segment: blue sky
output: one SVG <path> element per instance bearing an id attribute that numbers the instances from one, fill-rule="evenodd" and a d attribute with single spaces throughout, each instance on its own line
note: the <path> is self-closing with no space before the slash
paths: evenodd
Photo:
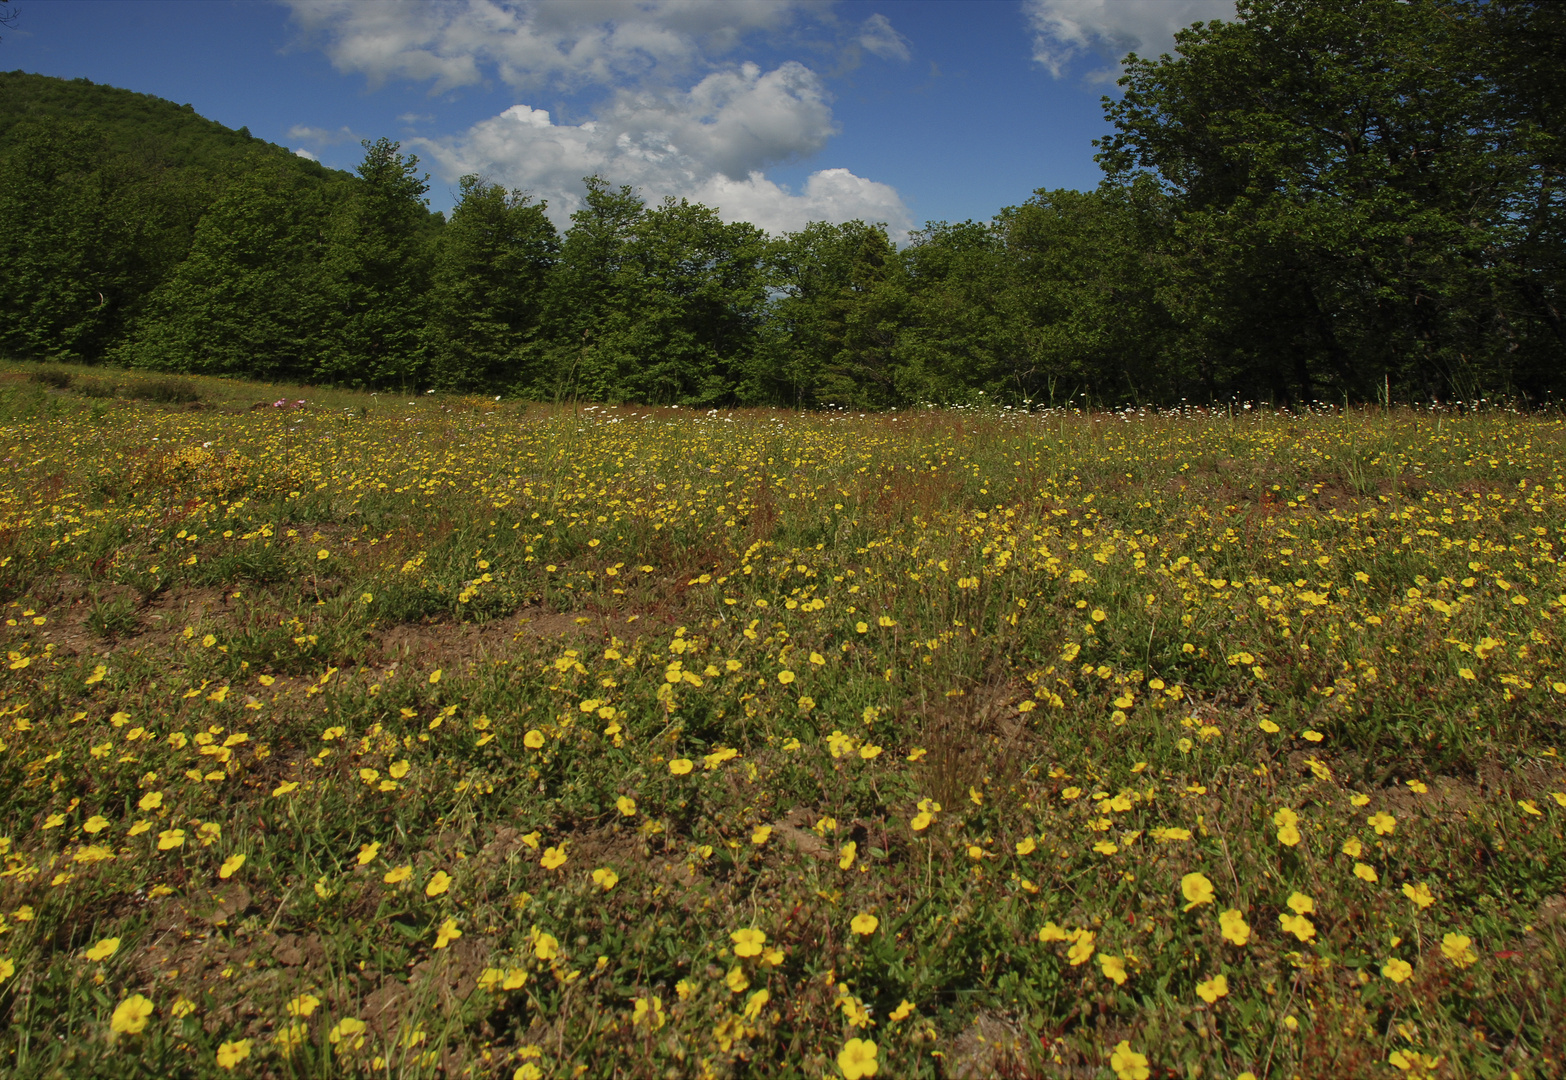
<path id="1" fill-rule="evenodd" d="M 459 176 L 474 171 L 545 198 L 562 222 L 581 196 L 580 177 L 591 171 L 637 187 L 647 198 L 689 197 L 777 232 L 814 220 L 881 219 L 898 231 L 932 220 L 985 219 L 1042 187 L 1091 188 L 1098 180 L 1091 140 L 1105 132 L 1100 97 L 1113 90 L 1118 58 L 1130 49 L 1153 54 L 1172 48 L 1172 31 L 1194 20 L 1232 15 L 1231 0 L 626 0 L 202 0 L 17 0 L 17 22 L 0 43 L 0 68 L 90 79 L 192 104 L 203 115 L 347 169 L 360 157 L 359 139 L 390 136 L 418 155 L 431 175 L 431 205 L 448 208 Z"/>

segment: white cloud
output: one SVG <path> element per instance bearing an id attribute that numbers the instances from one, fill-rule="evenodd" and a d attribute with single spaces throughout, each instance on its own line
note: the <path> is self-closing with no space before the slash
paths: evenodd
<path id="1" fill-rule="evenodd" d="M 1035 34 L 1033 59 L 1059 79 L 1071 61 L 1087 52 L 1109 62 L 1110 66 L 1089 73 L 1089 78 L 1098 82 L 1118 76 L 1120 60 L 1130 51 L 1151 58 L 1173 49 L 1174 32 L 1194 22 L 1234 18 L 1234 0 L 1025 0 L 1023 7 Z"/>
<path id="2" fill-rule="evenodd" d="M 884 15 L 874 14 L 865 20 L 856 41 L 863 49 L 883 59 L 894 59 L 906 62 L 910 59 L 910 52 L 907 40 L 893 28 L 890 22 Z"/>
<path id="3" fill-rule="evenodd" d="M 854 219 L 886 223 L 893 238 L 900 241 L 911 227 L 911 215 L 894 187 L 858 176 L 843 167 L 816 171 L 807 178 L 802 194 L 795 194 L 756 171 L 739 182 L 720 175 L 712 177 L 698 189 L 694 200 L 716 207 L 726 221 L 748 221 L 772 233 L 795 231 L 812 221 L 842 222 Z"/>
<path id="4" fill-rule="evenodd" d="M 293 125 L 288 132 L 289 138 L 326 146 L 361 142 L 363 138 L 345 125 L 336 129 L 329 129 L 304 125 Z"/>
<path id="5" fill-rule="evenodd" d="M 315 161 L 319 160 L 317 156 L 309 151 L 301 148 L 297 148 L 292 151 L 295 155 L 308 160 Z"/>
<path id="6" fill-rule="evenodd" d="M 584 175 L 600 174 L 613 184 L 631 184 L 650 202 L 672 195 L 714 205 L 727 220 L 749 220 L 771 231 L 799 228 L 809 220 L 842 221 L 857 217 L 887 221 L 895 230 L 907 229 L 908 213 L 895 189 L 854 175 L 844 168 L 814 172 L 798 195 L 765 177 L 765 166 L 813 156 L 835 131 L 825 89 L 813 71 L 794 61 L 765 72 L 753 64 L 709 75 L 687 91 L 619 91 L 593 120 L 577 125 L 553 123 L 548 111 L 519 104 L 453 138 L 410 140 L 410 146 L 427 155 L 447 181 L 471 172 L 548 200 L 550 215 L 561 225 L 581 203 Z"/>
<path id="7" fill-rule="evenodd" d="M 816 171 L 796 194 L 766 177 L 767 166 L 810 159 L 837 133 L 825 84 L 811 68 L 792 60 L 768 70 L 724 59 L 750 35 L 778 38 L 808 23 L 809 34 L 829 37 L 840 52 L 906 61 L 909 44 L 881 13 L 851 25 L 818 0 L 468 0 L 438 3 L 391 0 L 286 0 L 306 38 L 320 47 L 340 71 L 364 74 L 373 85 L 394 78 L 429 83 L 434 94 L 497 79 L 535 101 L 545 93 L 602 90 L 606 95 L 583 124 L 558 123 L 544 110 L 521 103 L 456 135 L 406 140 L 448 183 L 470 171 L 549 200 L 551 214 L 561 225 L 581 202 L 584 176 L 597 173 L 615 184 L 632 184 L 651 202 L 672 194 L 714 205 L 729 220 L 748 219 L 770 230 L 798 228 L 810 220 L 879 219 L 905 231 L 910 217 L 895 189 L 835 167 Z M 294 136 L 312 145 L 347 140 L 337 133 L 298 127 Z"/>
<path id="8" fill-rule="evenodd" d="M 705 58 L 723 55 L 749 33 L 782 29 L 807 5 L 794 0 L 597 0 L 455 0 L 447 3 L 401 0 L 286 0 L 306 37 L 319 43 L 339 71 L 365 73 L 375 84 L 392 77 L 432 83 L 434 92 L 480 83 L 491 66 L 503 81 L 515 87 L 618 85 L 655 73 L 662 81 L 690 70 Z"/>

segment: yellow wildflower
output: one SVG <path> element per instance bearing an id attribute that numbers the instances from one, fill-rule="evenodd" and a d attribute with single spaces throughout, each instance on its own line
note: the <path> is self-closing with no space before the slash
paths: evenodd
<path id="1" fill-rule="evenodd" d="M 730 937 L 734 947 L 734 954 L 739 957 L 752 957 L 760 955 L 766 942 L 766 933 L 753 928 L 745 928 L 731 932 Z"/>
<path id="2" fill-rule="evenodd" d="M 846 1080 L 858 1080 L 876 1075 L 878 1071 L 877 1046 L 873 1041 L 856 1038 L 850 1038 L 837 1055 L 837 1064 Z"/>
<path id="3" fill-rule="evenodd" d="M 1122 1040 L 1112 1051 L 1109 1063 L 1118 1080 L 1149 1080 L 1150 1070 L 1146 1056 L 1131 1049 L 1128 1041 Z"/>
<path id="4" fill-rule="evenodd" d="M 1444 935 L 1442 942 L 1442 954 L 1458 968 L 1467 968 L 1477 962 L 1479 956 L 1472 946 L 1472 939 L 1468 936 L 1450 932 Z"/>
<path id="5" fill-rule="evenodd" d="M 1228 989 L 1226 975 L 1218 974 L 1210 979 L 1197 984 L 1196 989 L 1198 995 L 1201 999 L 1210 1004 L 1215 1003 L 1218 999 L 1227 995 Z"/>
<path id="6" fill-rule="evenodd" d="M 453 918 L 447 918 L 439 927 L 436 940 L 433 947 L 437 949 L 445 948 L 451 941 L 462 937 L 462 933 L 458 926 L 457 921 Z"/>
<path id="7" fill-rule="evenodd" d="M 1251 931 L 1249 926 L 1242 913 L 1237 909 L 1228 909 L 1221 913 L 1219 917 L 1220 929 L 1224 938 L 1232 944 L 1238 946 L 1243 946 L 1247 944 Z"/>
<path id="8" fill-rule="evenodd" d="M 251 1046 L 251 1040 L 244 1039 L 235 1041 L 227 1041 L 220 1044 L 216 1056 L 216 1061 L 219 1067 L 230 1071 L 250 1056 Z"/>
<path id="9" fill-rule="evenodd" d="M 1184 910 L 1190 911 L 1197 907 L 1214 901 L 1215 891 L 1212 882 L 1203 874 L 1198 872 L 1184 874 L 1181 883 L 1182 893 L 1187 901 Z"/>
<path id="10" fill-rule="evenodd" d="M 1293 934 L 1299 941 L 1306 942 L 1315 936 L 1315 925 L 1304 915 L 1289 915 L 1279 914 L 1279 921 L 1281 928 L 1286 932 Z"/>
<path id="11" fill-rule="evenodd" d="M 139 994 L 134 994 L 122 1001 L 116 1008 L 111 1017 L 111 1030 L 116 1033 L 125 1034 L 138 1034 L 143 1031 L 154 1010 L 153 1002 Z"/>
<path id="12" fill-rule="evenodd" d="M 122 939 L 116 937 L 110 937 L 101 940 L 83 953 L 89 961 L 100 962 L 115 954 L 119 948 Z"/>

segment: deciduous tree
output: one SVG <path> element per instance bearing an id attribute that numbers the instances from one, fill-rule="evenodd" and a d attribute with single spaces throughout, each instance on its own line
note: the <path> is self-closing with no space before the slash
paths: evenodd
<path id="1" fill-rule="evenodd" d="M 559 251 L 559 236 L 545 213 L 546 205 L 470 174 L 461 178 L 461 195 L 450 220 L 441 233 L 435 260 L 428 343 L 431 382 L 436 388 L 467 391 L 501 389 L 522 392 L 537 386 L 543 376 L 540 334 L 545 288 Z"/>

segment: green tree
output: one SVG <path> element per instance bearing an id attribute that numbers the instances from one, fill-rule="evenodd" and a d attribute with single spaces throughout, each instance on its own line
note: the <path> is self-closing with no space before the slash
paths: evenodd
<path id="1" fill-rule="evenodd" d="M 621 318 L 616 319 L 613 351 L 621 360 L 614 398 L 686 405 L 711 405 L 732 399 L 738 375 L 753 351 L 766 296 L 763 262 L 765 235 L 749 223 L 724 223 L 713 208 L 672 198 L 641 217 L 633 233 L 621 275 Z"/>
<path id="2" fill-rule="evenodd" d="M 325 313 L 320 292 L 323 259 L 336 189 L 313 183 L 297 171 L 262 162 L 255 169 L 239 174 L 201 219 L 188 256 L 151 297 L 136 338 L 120 355 L 132 366 L 278 380 L 309 378 L 321 344 L 321 327 Z"/>
<path id="3" fill-rule="evenodd" d="M 1005 369 L 1025 369 L 1026 335 L 1011 310 L 1012 293 L 1002 236 L 990 225 L 968 221 L 956 224 L 933 222 L 911 236 L 911 245 L 901 254 L 907 269 L 908 306 L 898 334 L 894 382 L 898 400 L 950 404 L 982 401 L 995 397 Z"/>
<path id="4" fill-rule="evenodd" d="M 542 394 L 557 399 L 583 396 L 598 400 L 614 400 L 623 381 L 624 369 L 638 360 L 618 353 L 620 322 L 628 316 L 621 290 L 630 246 L 646 208 L 628 185 L 614 190 L 601 176 L 586 177 L 584 205 L 571 216 L 572 224 L 562 241 L 559 262 L 547 289 L 545 319 L 549 341 L 549 385 Z"/>
<path id="5" fill-rule="evenodd" d="M 539 335 L 546 286 L 560 247 L 555 228 L 545 214 L 546 204 L 533 202 L 529 196 L 468 175 L 461 178 L 461 198 L 441 236 L 435 259 L 428 345 L 431 384 L 438 388 L 465 391 L 503 389 L 522 393 L 537 386 L 542 376 Z"/>
<path id="6" fill-rule="evenodd" d="M 990 391 L 1058 405 L 1074 399 L 1100 403 L 1170 400 L 1193 393 L 1211 394 L 1212 373 L 1186 363 L 1181 353 L 1181 337 L 1168 314 L 1164 294 L 1168 286 L 1167 260 L 1159 254 L 1170 224 L 1170 201 L 1146 181 L 1092 192 L 1041 190 L 1021 206 L 1001 212 L 995 226 L 1004 243 L 1004 280 L 996 283 L 992 295 L 1007 345 Z"/>
<path id="7" fill-rule="evenodd" d="M 898 400 L 910 402 L 1015 404 L 1168 400 L 1189 390 L 1175 331 L 1160 295 L 1168 277 L 1158 247 L 1168 229 L 1167 199 L 1144 182 L 1092 192 L 1040 190 L 1022 206 L 1004 209 L 991 223 L 932 223 L 914 234 L 902 257 L 907 269 L 907 305 L 901 316 L 894 371 Z"/>
<path id="8" fill-rule="evenodd" d="M 116 345 L 140 303 L 182 254 L 186 227 L 179 188 L 160 184 L 160 172 L 143 162 L 113 150 L 95 125 L 50 118 L 24 122 L 11 131 L 0 167 L 0 264 L 6 267 L 6 288 L 0 298 L 0 348 L 17 357 L 97 362 Z"/>
<path id="9" fill-rule="evenodd" d="M 0 72 L 0 92 L 8 106 L 0 115 L 0 255 L 7 274 L 7 293 L 0 301 L 0 348 L 14 355 L 91 361 L 112 356 L 134 358 L 126 340 L 134 334 L 139 349 L 157 318 L 145 306 L 189 253 L 201 219 L 233 182 L 255 171 L 286 173 L 298 181 L 297 195 L 309 202 L 314 188 L 335 189 L 349 177 L 201 117 L 190 107 L 81 79 L 64 80 L 18 72 Z M 174 363 L 174 353 L 164 353 L 162 363 Z"/>
<path id="10" fill-rule="evenodd" d="M 364 141 L 365 156 L 357 170 L 360 181 L 337 215 L 331 231 L 323 285 L 328 303 L 324 348 L 316 363 L 316 378 L 342 385 L 411 388 L 427 374 L 421 345 L 428 302 L 433 240 L 439 224 L 426 210 L 427 176 L 419 176 L 417 156 L 400 154 L 400 145 L 383 137 L 375 142 Z"/>
<path id="11" fill-rule="evenodd" d="M 798 407 L 816 407 L 829 404 L 858 408 L 874 408 L 898 404 L 897 348 L 908 303 L 906 268 L 884 226 L 852 221 L 844 224 L 814 223 L 775 242 L 767 260 L 774 297 L 765 330 L 765 343 L 748 369 L 741 396 L 752 401 L 772 400 Z"/>
<path id="12" fill-rule="evenodd" d="M 763 233 L 747 223 L 726 224 L 712 208 L 670 198 L 651 211 L 625 186 L 614 192 L 600 177 L 589 178 L 586 205 L 572 217 L 552 291 L 557 363 L 564 392 L 597 400 L 709 406 L 732 398 L 740 374 L 754 349 L 766 298 Z"/>
<path id="13" fill-rule="evenodd" d="M 1566 78 L 1566 6 L 1525 0 L 1491 0 L 1479 9 L 1484 31 L 1475 47 L 1502 122 L 1528 166 L 1508 191 L 1502 234 L 1506 255 L 1502 280 L 1498 283 L 1496 329 L 1504 340 L 1518 387 L 1536 396 L 1562 390 L 1566 353 Z"/>
<path id="14" fill-rule="evenodd" d="M 1170 310 L 1211 368 L 1235 371 L 1232 389 L 1296 400 L 1321 396 L 1367 397 L 1388 381 L 1410 394 L 1471 397 L 1484 387 L 1518 389 L 1513 355 L 1526 328 L 1508 317 L 1508 295 L 1518 274 L 1517 213 L 1538 190 L 1540 125 L 1520 126 L 1505 105 L 1506 80 L 1496 78 L 1495 37 L 1485 5 L 1473 0 L 1241 0 L 1235 22 L 1198 24 L 1177 35 L 1177 55 L 1154 60 L 1129 58 L 1122 99 L 1105 104 L 1116 132 L 1101 142 L 1100 160 L 1117 183 L 1149 171 L 1181 207 L 1166 250 L 1174 256 Z"/>

